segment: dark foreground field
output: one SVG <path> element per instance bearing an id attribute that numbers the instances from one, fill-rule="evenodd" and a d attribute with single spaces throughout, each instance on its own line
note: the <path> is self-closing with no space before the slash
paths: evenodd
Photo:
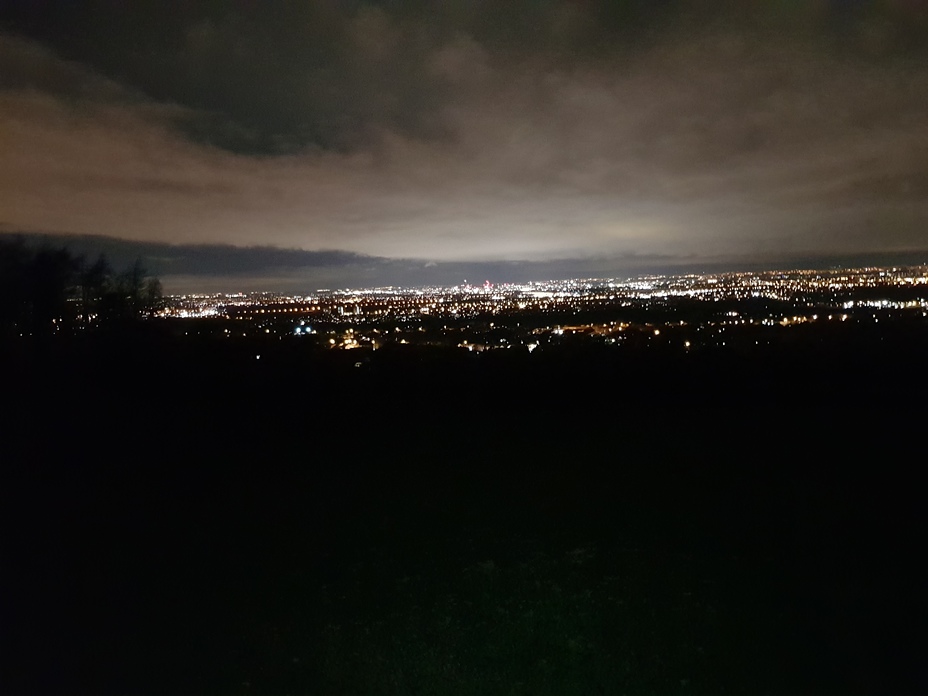
<path id="1" fill-rule="evenodd" d="M 258 362 L 245 346 L 213 351 L 141 335 L 85 344 L 10 349 L 5 356 L 3 455 L 3 537 L 0 693 L 676 693 L 907 693 L 928 691 L 925 657 L 925 386 L 923 347 L 904 344 L 862 352 L 849 345 L 798 349 L 791 355 L 616 356 L 599 353 L 508 358 L 437 353 L 373 356 L 360 367 L 342 356 L 265 355 Z"/>

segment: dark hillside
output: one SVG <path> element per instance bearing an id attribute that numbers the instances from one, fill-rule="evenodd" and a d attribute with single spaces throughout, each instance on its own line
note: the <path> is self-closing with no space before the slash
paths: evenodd
<path id="1" fill-rule="evenodd" d="M 251 693 L 463 692 L 900 693 L 926 688 L 917 637 L 926 609 L 919 551 L 926 542 L 921 453 L 924 338 L 913 334 L 851 345 L 826 338 L 769 352 L 706 352 L 690 355 L 564 349 L 541 354 L 469 354 L 447 350 L 378 351 L 359 361 L 348 352 L 261 353 L 245 342 L 204 348 L 152 330 L 6 350 L 3 507 L 5 520 L 3 691 L 12 693 L 213 691 Z"/>

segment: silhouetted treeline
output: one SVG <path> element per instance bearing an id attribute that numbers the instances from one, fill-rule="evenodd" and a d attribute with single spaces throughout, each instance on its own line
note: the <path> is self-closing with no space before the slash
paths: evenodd
<path id="1" fill-rule="evenodd" d="M 110 322 L 124 322 L 150 315 L 161 305 L 162 293 L 159 279 L 148 274 L 140 259 L 122 272 L 115 272 L 102 254 L 93 263 L 82 256 L 73 255 L 67 248 L 29 247 L 21 238 L 13 241 L 0 240 L 0 337 L 24 335 L 42 336 L 80 327 L 86 328 Z"/>

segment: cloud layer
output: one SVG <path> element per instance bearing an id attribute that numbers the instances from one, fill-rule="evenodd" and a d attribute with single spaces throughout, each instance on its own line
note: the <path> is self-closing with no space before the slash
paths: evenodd
<path id="1" fill-rule="evenodd" d="M 102 235 L 152 242 L 279 247 L 453 263 L 654 257 L 684 260 L 898 252 L 928 249 L 928 63 L 925 59 L 926 15 L 917 3 L 803 3 L 803 10 L 772 9 L 773 3 L 719 3 L 710 16 L 692 3 L 449 3 L 439 6 L 319 2 L 299 11 L 286 4 L 219 4 L 221 12 L 194 3 L 161 26 L 111 14 L 64 17 L 86 31 L 64 34 L 55 13 L 29 24 L 20 13 L 0 40 L 0 229 Z M 119 37 L 109 44 L 92 44 L 95 30 Z"/>

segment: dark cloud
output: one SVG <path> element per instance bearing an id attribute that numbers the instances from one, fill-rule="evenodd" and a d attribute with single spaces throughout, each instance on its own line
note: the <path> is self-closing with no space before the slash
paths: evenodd
<path id="1" fill-rule="evenodd" d="M 745 42 L 794 43 L 802 40 L 819 47 L 884 59 L 922 52 L 928 13 L 916 2 L 813 2 L 799 3 L 737 2 L 701 3 L 672 0 L 613 0 L 606 2 L 582 2 L 459 0 L 439 3 L 355 2 L 151 2 L 115 3 L 105 0 L 81 2 L 14 2 L 6 24 L 53 46 L 62 56 L 159 101 L 181 104 L 190 110 L 178 125 L 200 140 L 239 152 L 274 154 L 317 148 L 343 150 L 363 146 L 377 130 L 385 128 L 407 135 L 426 136 L 443 132 L 438 112 L 451 92 L 443 74 L 430 69 L 435 54 L 462 36 L 479 45 L 496 66 L 532 61 L 574 67 L 597 63 L 613 72 L 646 51 L 698 34 L 738 36 Z"/>
<path id="2" fill-rule="evenodd" d="M 92 262 L 102 253 L 114 269 L 127 269 L 139 258 L 147 271 L 158 276 L 168 293 L 263 291 L 307 294 L 323 288 L 456 285 L 466 282 L 479 285 L 485 280 L 495 283 L 515 283 L 544 280 L 579 278 L 627 278 L 649 274 L 677 274 L 701 272 L 724 272 L 735 268 L 743 271 L 788 268 L 860 267 L 874 264 L 895 265 L 919 265 L 928 263 L 928 250 L 885 252 L 876 254 L 772 255 L 762 260 L 749 256 L 722 256 L 633 254 L 538 261 L 439 262 L 414 259 L 376 257 L 336 251 L 310 251 L 272 247 L 237 247 L 229 245 L 177 245 L 147 242 L 135 242 L 110 237 L 8 232 L 0 223 L 0 240 L 21 239 L 33 247 L 67 248 L 73 254 Z"/>
<path id="3" fill-rule="evenodd" d="M 33 246 L 66 247 L 75 255 L 91 259 L 103 254 L 116 266 L 128 266 L 140 257 L 152 273 L 163 275 L 234 275 L 268 271 L 277 269 L 342 267 L 367 263 L 370 257 L 339 251 L 308 251 L 270 247 L 237 247 L 229 245 L 175 245 L 153 242 L 139 242 L 98 235 L 74 235 L 27 233 L 16 233 L 12 231 L 0 231 L 0 235 L 20 238 Z"/>

